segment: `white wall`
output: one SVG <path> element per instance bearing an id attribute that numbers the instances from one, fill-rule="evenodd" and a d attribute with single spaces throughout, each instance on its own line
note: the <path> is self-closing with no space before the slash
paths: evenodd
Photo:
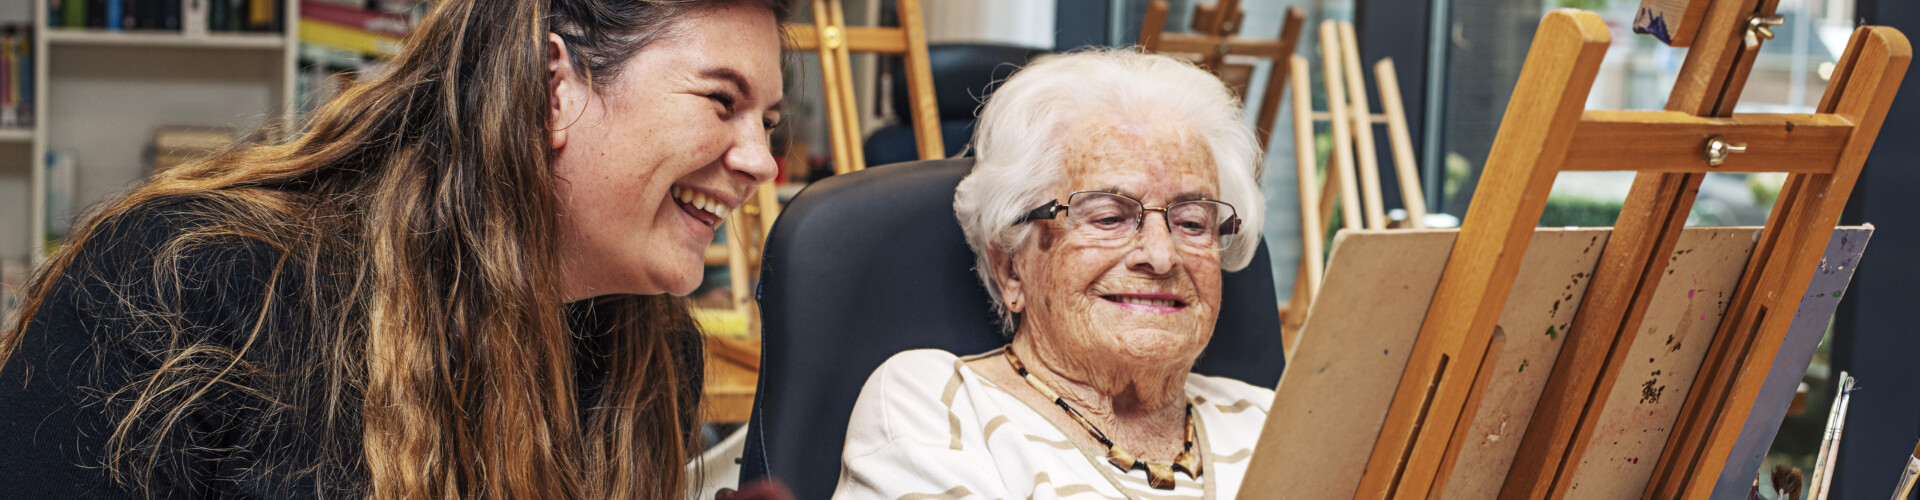
<path id="1" fill-rule="evenodd" d="M 1055 0 L 922 0 L 922 6 L 929 43 L 972 42 L 1000 43 L 1046 49 L 1053 49 Z"/>

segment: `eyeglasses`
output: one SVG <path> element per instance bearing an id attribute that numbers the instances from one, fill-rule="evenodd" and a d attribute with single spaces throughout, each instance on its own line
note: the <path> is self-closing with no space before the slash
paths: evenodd
<path id="1" fill-rule="evenodd" d="M 1029 211 L 1013 222 L 1015 226 L 1037 220 L 1058 219 L 1061 212 L 1067 213 L 1064 220 L 1070 233 L 1092 242 L 1113 246 L 1131 242 L 1138 235 L 1147 212 L 1160 212 L 1173 239 L 1188 248 L 1206 250 L 1226 247 L 1230 236 L 1238 232 L 1241 222 L 1230 204 L 1213 200 L 1193 200 L 1177 202 L 1159 208 L 1147 207 L 1135 198 L 1114 193 L 1093 191 L 1082 191 L 1069 194 L 1065 205 L 1055 200 Z"/>

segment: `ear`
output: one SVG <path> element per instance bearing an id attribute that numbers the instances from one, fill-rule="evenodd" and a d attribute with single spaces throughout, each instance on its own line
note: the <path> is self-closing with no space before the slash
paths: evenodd
<path id="1" fill-rule="evenodd" d="M 1000 297 L 1002 304 L 1009 311 L 1015 313 L 1023 313 L 1029 304 L 1026 299 L 1024 283 L 1021 275 L 1014 264 L 1014 260 L 1011 254 L 997 249 L 988 249 L 988 260 L 991 267 L 991 272 L 1000 291 Z"/>
<path id="2" fill-rule="evenodd" d="M 549 77 L 549 124 L 551 149 L 557 151 L 565 147 L 568 137 L 568 129 L 583 112 L 588 95 L 588 86 L 573 66 L 570 53 L 563 39 L 557 34 L 549 33 L 546 42 L 548 55 L 547 66 Z"/>

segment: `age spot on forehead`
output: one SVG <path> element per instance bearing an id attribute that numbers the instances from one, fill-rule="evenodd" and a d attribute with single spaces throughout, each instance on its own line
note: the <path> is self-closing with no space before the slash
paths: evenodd
<path id="1" fill-rule="evenodd" d="M 1069 191 L 1106 189 L 1115 186 L 1130 190 L 1165 190 L 1164 195 L 1187 192 L 1216 192 L 1217 177 L 1210 153 L 1204 141 L 1186 128 L 1174 125 L 1131 122 L 1114 123 L 1104 120 L 1092 120 L 1073 127 L 1069 133 L 1067 170 Z"/>

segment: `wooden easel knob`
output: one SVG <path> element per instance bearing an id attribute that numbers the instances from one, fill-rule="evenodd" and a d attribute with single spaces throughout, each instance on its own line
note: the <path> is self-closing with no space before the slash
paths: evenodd
<path id="1" fill-rule="evenodd" d="M 1757 46 L 1763 41 L 1771 40 L 1776 37 L 1771 28 L 1784 25 L 1784 17 L 1780 15 L 1771 15 L 1767 16 L 1757 16 L 1749 19 L 1747 31 L 1742 39 L 1748 48 Z"/>
<path id="2" fill-rule="evenodd" d="M 1709 166 L 1721 166 L 1731 154 L 1747 152 L 1748 147 L 1743 143 L 1732 143 L 1717 135 L 1707 140 L 1704 150 Z"/>

